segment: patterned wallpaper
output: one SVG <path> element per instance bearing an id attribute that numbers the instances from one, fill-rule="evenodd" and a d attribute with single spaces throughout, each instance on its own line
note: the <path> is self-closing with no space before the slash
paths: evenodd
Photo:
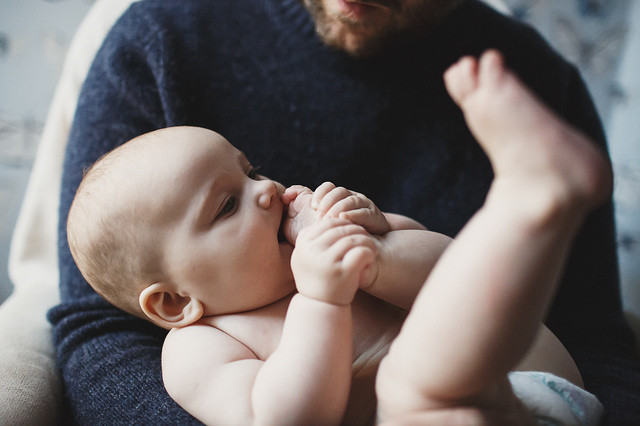
<path id="1" fill-rule="evenodd" d="M 640 190 L 640 52 L 640 0 L 485 0 L 497 8 L 535 26 L 559 52 L 579 66 L 593 95 L 606 128 L 617 173 L 615 195 L 619 235 L 619 249 L 623 278 L 623 293 L 627 308 L 635 317 L 640 318 Z M 4 300 L 11 290 L 6 271 L 6 262 L 11 233 L 39 136 L 69 42 L 80 21 L 94 0 L 1 0 L 0 6 L 0 300 Z"/>

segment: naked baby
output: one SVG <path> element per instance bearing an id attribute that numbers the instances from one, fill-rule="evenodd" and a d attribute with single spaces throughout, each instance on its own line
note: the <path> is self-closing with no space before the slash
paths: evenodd
<path id="1" fill-rule="evenodd" d="M 149 133 L 124 144 L 97 162 L 83 180 L 69 213 L 68 240 L 79 269 L 97 292 L 117 307 L 170 330 L 163 348 L 163 376 L 168 393 L 186 410 L 205 423 L 241 425 L 258 424 L 389 424 L 436 415 L 470 407 L 516 415 L 523 425 L 541 418 L 540 407 L 525 409 L 527 384 L 509 374 L 516 369 L 555 374 L 526 376 L 534 381 L 554 380 L 578 396 L 552 415 L 569 425 L 597 423 L 601 408 L 595 397 L 582 390 L 579 371 L 562 345 L 542 324 L 573 238 L 585 216 L 611 193 L 610 165 L 589 140 L 555 116 L 503 65 L 500 54 L 490 51 L 477 60 L 466 56 L 445 73 L 446 88 L 465 115 L 469 127 L 490 159 L 496 175 L 484 205 L 454 240 L 430 231 L 409 218 L 381 212 L 366 196 L 327 183 L 312 191 L 299 185 L 287 188 L 258 174 L 243 153 L 214 131 L 192 127 L 175 127 Z"/>

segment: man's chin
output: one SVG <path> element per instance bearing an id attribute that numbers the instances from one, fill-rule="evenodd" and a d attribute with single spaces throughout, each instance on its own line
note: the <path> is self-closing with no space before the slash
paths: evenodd
<path id="1" fill-rule="evenodd" d="M 344 51 L 352 56 L 361 57 L 371 56 L 391 46 L 427 33 L 437 25 L 443 17 L 460 4 L 462 0 L 425 0 L 412 2 L 365 0 L 363 5 L 370 4 L 371 11 L 359 16 L 346 15 L 338 11 L 335 6 L 334 0 L 302 0 L 305 6 L 311 15 L 315 25 L 317 33 L 324 43 L 333 48 Z M 387 4 L 388 7 L 373 6 L 379 4 Z M 326 4 L 331 5 L 330 10 L 325 9 Z"/>
<path id="2" fill-rule="evenodd" d="M 341 50 L 354 57 L 364 57 L 371 56 L 381 51 L 389 44 L 389 40 L 379 37 L 379 33 L 374 33 L 349 29 L 343 27 L 330 32 L 322 32 L 318 31 L 318 35 L 326 45 L 337 50 Z"/>
<path id="3" fill-rule="evenodd" d="M 379 13 L 373 13 L 371 17 L 358 19 L 354 17 L 338 15 L 329 15 L 322 5 L 311 0 L 305 0 L 305 5 L 311 14 L 316 26 L 316 31 L 321 40 L 331 48 L 344 51 L 349 54 L 356 57 L 369 56 L 381 50 L 387 44 L 385 40 L 390 32 L 388 28 L 391 22 L 390 11 L 376 11 Z"/>

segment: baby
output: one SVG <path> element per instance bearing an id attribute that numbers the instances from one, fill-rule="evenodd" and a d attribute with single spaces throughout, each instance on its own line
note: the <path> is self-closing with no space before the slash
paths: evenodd
<path id="1" fill-rule="evenodd" d="M 96 291 L 117 307 L 170 330 L 163 347 L 163 377 L 167 391 L 185 409 L 206 424 L 392 424 L 447 408 L 477 407 L 486 410 L 511 410 L 529 419 L 553 417 L 567 424 L 597 424 L 601 408 L 595 397 L 582 390 L 578 369 L 558 340 L 541 324 L 573 238 L 586 214 L 611 193 L 611 166 L 590 142 L 544 107 L 503 64 L 498 52 L 489 51 L 480 60 L 464 57 L 444 74 L 447 89 L 464 114 L 469 126 L 493 164 L 495 178 L 484 205 L 454 240 L 429 231 L 409 218 L 383 213 L 363 195 L 326 183 L 313 192 L 299 185 L 288 188 L 257 174 L 244 155 L 217 133 L 194 127 L 174 127 L 145 134 L 119 147 L 96 163 L 82 182 L 68 216 L 68 241 L 79 269 Z M 531 387 L 550 383 L 572 397 L 557 409 L 550 404 L 531 408 L 533 417 L 522 408 Z M 555 373 L 513 375 L 513 369 Z"/>

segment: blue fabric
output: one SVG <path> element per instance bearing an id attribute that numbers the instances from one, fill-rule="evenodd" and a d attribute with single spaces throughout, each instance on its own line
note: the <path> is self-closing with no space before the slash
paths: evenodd
<path id="1" fill-rule="evenodd" d="M 80 97 L 65 159 L 61 194 L 59 251 L 62 304 L 51 311 L 59 363 L 64 376 L 71 415 L 80 424 L 187 424 L 194 422 L 163 390 L 160 368 L 160 353 L 164 332 L 119 311 L 100 299 L 81 277 L 71 257 L 66 241 L 65 224 L 68 209 L 84 168 L 112 148 L 141 133 L 166 126 L 195 125 L 217 130 L 243 151 L 264 174 L 285 184 L 297 183 L 314 187 L 326 179 L 368 195 L 381 209 L 414 217 L 433 230 L 453 236 L 481 205 L 493 176 L 490 164 L 469 133 L 460 112 L 446 94 L 442 79 L 442 71 L 464 54 L 477 54 L 493 46 L 504 52 L 508 63 L 553 109 L 594 138 L 604 148 L 604 138 L 599 120 L 577 70 L 559 58 L 532 29 L 509 20 L 475 1 L 468 1 L 428 36 L 360 61 L 325 47 L 317 38 L 310 18 L 298 0 L 149 0 L 134 4 L 110 32 L 90 71 Z M 610 202 L 592 215 L 579 235 L 548 323 L 577 361 L 589 390 L 605 404 L 611 425 L 640 424 L 640 369 L 634 354 L 634 340 L 621 314 L 612 211 Z"/>

